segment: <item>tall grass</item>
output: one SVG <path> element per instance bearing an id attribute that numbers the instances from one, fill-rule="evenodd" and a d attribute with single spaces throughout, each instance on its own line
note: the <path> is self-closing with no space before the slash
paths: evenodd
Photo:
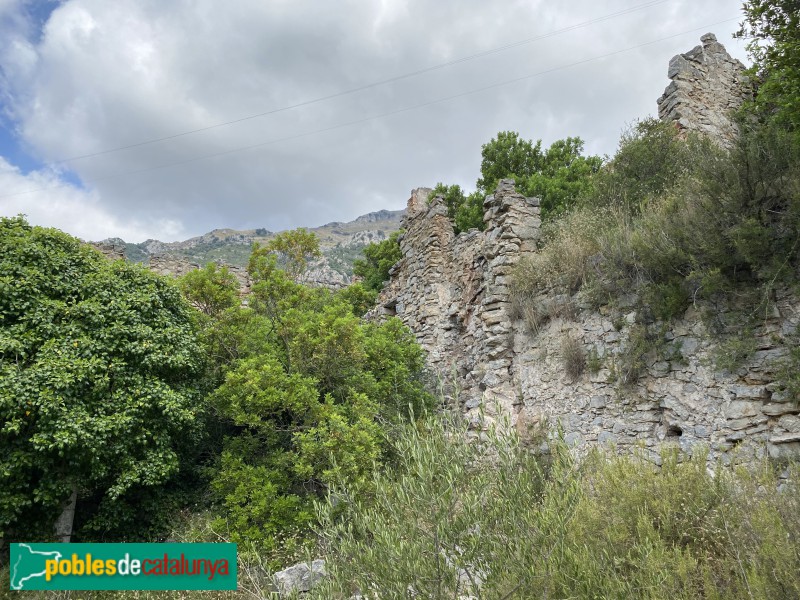
<path id="1" fill-rule="evenodd" d="M 800 598 L 800 497 L 796 486 L 797 468 L 792 468 L 792 482 L 783 481 L 768 463 L 749 469 L 716 465 L 709 471 L 705 455 L 682 456 L 675 450 L 665 449 L 660 469 L 640 457 L 618 457 L 598 452 L 579 465 L 562 442 L 553 442 L 551 456 L 538 459 L 525 450 L 513 435 L 489 435 L 482 445 L 468 442 L 460 425 L 435 420 L 423 426 L 407 428 L 397 441 L 398 469 L 376 474 L 369 494 L 342 489 L 321 508 L 323 545 L 331 576 L 312 597 L 343 600 L 359 592 L 366 598 L 474 598 L 491 600 L 513 598 L 692 598 Z"/>
<path id="2" fill-rule="evenodd" d="M 528 321 L 530 331 L 535 335 L 551 315 L 552 298 L 581 292 L 581 305 L 612 305 L 623 296 L 634 299 L 638 322 L 654 328 L 645 336 L 656 339 L 660 324 L 681 317 L 692 303 L 700 309 L 709 331 L 736 346 L 769 315 L 776 288 L 796 287 L 800 279 L 800 138 L 773 125 L 742 121 L 739 143 L 730 152 L 693 136 L 683 142 L 669 125 L 645 121 L 623 138 L 619 152 L 595 178 L 594 187 L 581 206 L 547 227 L 542 250 L 521 260 L 512 279 L 512 299 L 516 314 Z M 740 352 L 722 352 L 740 363 L 748 357 Z M 733 369 L 739 365 L 727 359 L 716 366 Z M 800 361 L 794 359 L 785 372 L 798 371 Z M 792 377 L 783 377 L 786 389 L 795 389 Z"/>

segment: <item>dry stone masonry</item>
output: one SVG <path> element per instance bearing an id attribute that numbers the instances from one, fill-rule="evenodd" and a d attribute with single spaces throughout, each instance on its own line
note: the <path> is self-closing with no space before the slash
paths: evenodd
<path id="1" fill-rule="evenodd" d="M 665 335 L 670 351 L 666 353 L 650 352 L 645 357 L 645 371 L 636 382 L 622 386 L 617 373 L 637 319 L 632 299 L 622 299 L 615 309 L 593 309 L 579 296 L 560 300 L 571 306 L 533 333 L 512 305 L 510 273 L 522 256 L 536 251 L 540 225 L 538 201 L 516 193 L 512 180 L 503 180 L 484 204 L 486 231 L 473 230 L 456 235 L 441 197 L 427 202 L 429 188 L 412 191 L 400 244 L 403 257 L 391 270 L 391 278 L 370 318 L 394 314 L 413 330 L 447 396 L 462 409 L 476 432 L 483 431 L 500 414 L 506 414 L 523 437 L 542 427 L 554 431 L 560 427 L 568 443 L 586 450 L 594 445 L 613 445 L 620 449 L 642 447 L 658 463 L 660 445 L 670 441 L 689 451 L 701 445 L 709 450 L 709 458 L 752 457 L 768 453 L 774 458 L 800 454 L 800 410 L 776 384 L 777 374 L 800 325 L 800 300 L 788 292 L 778 294 L 773 310 L 753 334 L 757 350 L 736 373 L 723 372 L 714 367 L 719 345 L 692 308 Z M 574 379 L 565 367 L 564 342 L 575 339 L 583 356 L 592 356 L 596 366 Z"/>
<path id="2" fill-rule="evenodd" d="M 673 57 L 669 63 L 668 76 L 672 81 L 658 100 L 658 117 L 665 121 L 673 121 L 681 130 L 700 132 L 728 147 L 737 135 L 737 127 L 730 114 L 740 107 L 750 93 L 744 65 L 730 56 L 723 45 L 718 42 L 714 34 L 708 33 L 701 37 L 701 44 L 686 53 Z"/>
<path id="3" fill-rule="evenodd" d="M 572 308 L 558 312 L 534 333 L 514 308 L 510 286 L 513 267 L 528 253 L 536 252 L 540 234 L 539 202 L 517 193 L 511 180 L 504 180 L 484 202 L 486 231 L 472 230 L 455 235 L 442 198 L 428 200 L 429 188 L 413 190 L 403 225 L 402 258 L 393 268 L 377 309 L 369 316 L 395 315 L 413 330 L 446 394 L 464 412 L 477 435 L 502 413 L 524 437 L 534 431 L 563 432 L 568 443 L 584 451 L 596 445 L 612 445 L 622 452 L 641 447 L 657 463 L 661 446 L 668 441 L 688 451 L 703 446 L 711 459 L 747 458 L 768 453 L 773 459 L 800 454 L 800 409 L 775 382 L 800 326 L 800 299 L 786 291 L 777 293 L 772 310 L 753 333 L 756 351 L 734 374 L 716 368 L 720 339 L 708 333 L 697 310 L 691 307 L 664 335 L 667 351 L 645 353 L 640 377 L 623 385 L 618 374 L 634 328 L 641 326 L 632 298 L 621 299 L 614 308 L 593 309 L 581 296 L 542 299 Z M 745 99 L 743 65 L 731 58 L 712 34 L 706 34 L 698 47 L 671 60 L 669 74 L 673 81 L 659 102 L 661 119 L 675 120 L 682 129 L 703 132 L 727 145 L 737 132 L 728 114 Z M 591 366 L 578 376 L 568 372 L 565 341 L 590 361 Z"/>
<path id="4" fill-rule="evenodd" d="M 536 250 L 540 224 L 538 200 L 527 198 L 517 193 L 511 180 L 502 180 L 494 195 L 487 197 L 484 204 L 486 231 L 471 230 L 456 236 L 442 198 L 437 196 L 428 204 L 430 189 L 420 188 L 412 192 L 403 226 L 406 231 L 400 241 L 403 257 L 392 270 L 392 280 L 383 292 L 379 311 L 400 317 L 415 333 L 419 342 L 428 353 L 429 363 L 452 400 L 461 402 L 477 425 L 482 411 L 489 419 L 499 410 L 510 415 L 523 400 L 512 374 L 514 337 L 510 291 L 510 278 L 513 267 L 525 254 Z"/>

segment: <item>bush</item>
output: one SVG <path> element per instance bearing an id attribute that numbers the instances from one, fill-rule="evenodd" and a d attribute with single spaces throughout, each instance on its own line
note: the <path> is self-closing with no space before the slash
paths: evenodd
<path id="1" fill-rule="evenodd" d="M 209 355 L 220 358 L 215 367 L 216 388 L 211 395 L 211 403 L 220 422 L 220 456 L 211 471 L 211 492 L 220 515 L 217 525 L 226 529 L 233 541 L 255 545 L 274 561 L 291 560 L 309 542 L 310 526 L 314 521 L 312 500 L 331 486 L 345 482 L 354 484 L 366 478 L 373 467 L 387 459 L 385 443 L 390 425 L 425 413 L 433 403 L 422 381 L 423 355 L 412 334 L 396 318 L 379 325 L 363 323 L 354 313 L 363 308 L 364 288 L 334 293 L 293 282 L 291 275 L 278 268 L 276 256 L 254 251 L 250 269 L 253 282 L 249 308 L 232 307 L 207 324 Z"/>
<path id="2" fill-rule="evenodd" d="M 533 296 L 539 293 L 552 290 L 558 293 L 574 293 L 591 279 L 593 266 L 593 257 L 598 257 L 601 250 L 600 241 L 606 231 L 614 227 L 614 219 L 608 209 L 585 209 L 570 212 L 559 219 L 543 226 L 543 237 L 544 245 L 541 250 L 522 259 L 519 263 L 514 274 L 512 284 L 512 293 L 514 297 Z"/>
<path id="3" fill-rule="evenodd" d="M 692 135 L 686 143 L 679 136 L 674 124 L 650 118 L 635 123 L 622 134 L 617 152 L 612 161 L 599 171 L 592 181 L 592 188 L 587 192 L 584 206 L 613 205 L 622 207 L 629 212 L 641 211 L 653 199 L 658 198 L 692 173 L 695 166 L 694 158 L 699 148 L 708 144 Z"/>
<path id="4" fill-rule="evenodd" d="M 544 228 L 543 250 L 519 262 L 513 277 L 512 292 L 518 314 L 533 315 L 537 328 L 544 320 L 543 294 L 573 294 L 580 290 L 592 304 L 610 303 L 623 295 L 634 299 L 635 307 L 646 323 L 655 320 L 667 322 L 682 316 L 690 303 L 706 303 L 709 329 L 724 336 L 739 336 L 762 318 L 775 286 L 796 283 L 800 254 L 800 148 L 793 135 L 773 124 L 742 121 L 740 139 L 730 152 L 692 136 L 683 142 L 672 127 L 647 121 L 622 138 L 620 149 L 607 168 L 596 176 L 590 204 L 574 210 Z M 619 365 L 623 380 L 631 381 L 643 370 L 639 351 L 643 339 L 630 339 L 624 364 Z M 721 316 L 735 309 L 740 316 L 735 323 L 716 323 Z"/>
<path id="5" fill-rule="evenodd" d="M 369 494 L 356 488 L 338 489 L 320 509 L 322 545 L 331 577 L 312 593 L 312 598 L 345 599 L 358 592 L 368 597 L 454 598 L 468 595 L 485 599 L 536 598 L 799 598 L 800 582 L 795 575 L 800 567 L 800 496 L 797 489 L 798 466 L 792 466 L 789 482 L 783 482 L 766 462 L 750 470 L 715 465 L 712 473 L 703 451 L 687 458 L 674 449 L 663 450 L 660 468 L 637 456 L 615 456 L 596 451 L 579 468 L 560 441 L 551 441 L 551 459 L 545 463 L 523 450 L 517 438 L 490 433 L 482 444 L 469 443 L 464 426 L 435 420 L 422 427 L 405 426 L 394 446 L 399 459 L 396 468 L 374 474 Z"/>
<path id="6" fill-rule="evenodd" d="M 483 597 L 500 597 L 543 575 L 531 568 L 537 559 L 546 556 L 563 533 L 558 525 L 567 522 L 576 491 L 573 481 L 550 494 L 547 507 L 539 514 L 528 507 L 541 504 L 546 483 L 543 467 L 513 439 L 492 435 L 489 445 L 470 444 L 463 425 L 432 419 L 421 426 L 406 425 L 393 446 L 399 461 L 395 469 L 374 474 L 369 495 L 353 488 L 337 490 L 320 509 L 324 550 L 328 553 L 331 577 L 314 595 L 320 598 L 348 598 L 355 592 L 392 598 L 406 597 L 409 592 L 427 598 L 454 598 L 481 587 Z M 571 462 L 558 463 L 562 476 L 571 466 Z"/>
<path id="7" fill-rule="evenodd" d="M 391 234 L 389 238 L 380 242 L 367 245 L 363 250 L 364 258 L 355 260 L 353 266 L 353 271 L 356 276 L 363 278 L 364 287 L 375 292 L 380 292 L 384 285 L 389 279 L 389 270 L 402 258 L 402 254 L 399 243 L 399 238 L 403 233 L 402 229 Z"/>
<path id="8" fill-rule="evenodd" d="M 561 351 L 562 363 L 564 371 L 571 380 L 576 381 L 583 373 L 586 367 L 586 354 L 580 341 L 571 336 L 567 336 L 562 340 Z"/>

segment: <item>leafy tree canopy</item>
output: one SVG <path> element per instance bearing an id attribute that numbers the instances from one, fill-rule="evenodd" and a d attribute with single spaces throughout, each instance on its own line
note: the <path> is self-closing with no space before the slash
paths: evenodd
<path id="1" fill-rule="evenodd" d="M 198 405 L 194 378 L 202 366 L 189 308 L 173 284 L 141 267 L 107 259 L 78 240 L 57 230 L 31 226 L 21 217 L 0 219 L 0 480 L 0 537 L 48 538 L 63 503 L 75 489 L 80 494 L 100 493 L 112 501 L 138 489 L 164 483 L 179 467 L 179 444 L 196 433 Z"/>
<path id="2" fill-rule="evenodd" d="M 425 412 L 432 400 L 422 384 L 423 355 L 412 334 L 395 318 L 381 325 L 363 323 L 356 315 L 363 308 L 366 294 L 373 298 L 375 293 L 360 287 L 337 292 L 298 284 L 280 267 L 274 254 L 255 251 L 249 266 L 253 286 L 248 308 L 232 307 L 207 322 L 203 337 L 216 374 L 216 386 L 210 401 L 225 431 L 220 455 L 210 486 L 224 516 L 218 523 L 228 527 L 234 540 L 254 543 L 264 550 L 288 555 L 303 542 L 314 519 L 313 502 L 334 482 L 363 480 L 377 462 L 385 460 L 385 444 L 390 424 Z"/>
<path id="3" fill-rule="evenodd" d="M 543 150 L 541 140 L 534 142 L 522 139 L 517 132 L 504 131 L 482 146 L 481 177 L 477 180 L 475 193 L 467 194 L 457 185 L 437 184 L 429 197 L 442 196 L 457 233 L 472 228 L 484 229 L 483 214 L 483 201 L 486 195 L 494 193 L 499 181 L 504 178 L 514 178 L 519 191 L 528 196 L 534 196 L 540 199 L 543 218 L 548 218 L 564 212 L 577 203 L 591 188 L 591 177 L 600 170 L 603 161 L 599 156 L 583 156 L 583 140 L 574 136 L 555 141 L 549 148 Z"/>
<path id="4" fill-rule="evenodd" d="M 795 0 L 751 0 L 744 3 L 745 20 L 736 36 L 750 39 L 748 49 L 754 61 L 753 73 L 760 82 L 756 104 L 758 108 L 770 115 L 774 115 L 782 124 L 790 126 L 794 131 L 800 127 L 800 4 Z"/>
<path id="5" fill-rule="evenodd" d="M 362 277 L 366 288 L 377 292 L 381 290 L 384 284 L 389 278 L 389 271 L 402 257 L 398 238 L 403 234 L 402 230 L 391 234 L 389 238 L 380 242 L 367 245 L 364 249 L 364 259 L 359 259 L 354 262 L 353 271 L 356 276 Z"/>
<path id="6" fill-rule="evenodd" d="M 497 133 L 497 136 L 482 146 L 481 176 L 477 182 L 477 187 L 490 193 L 495 189 L 499 180 L 511 176 L 515 176 L 523 179 L 542 169 L 543 163 L 542 143 L 539 139 L 535 144 L 531 141 L 522 139 L 517 132 L 505 131 Z"/>
<path id="7" fill-rule="evenodd" d="M 303 228 L 279 233 L 262 246 L 254 248 L 253 254 L 264 254 L 275 253 L 281 258 L 280 263 L 293 280 L 297 280 L 305 269 L 308 262 L 313 259 L 321 256 L 318 237 L 313 233 Z"/>
<path id="8" fill-rule="evenodd" d="M 236 306 L 239 302 L 239 284 L 236 278 L 229 270 L 227 266 L 219 266 L 214 263 L 209 263 L 202 269 L 191 271 L 178 280 L 181 291 L 190 303 L 201 312 L 209 316 L 214 316 L 229 308 Z"/>

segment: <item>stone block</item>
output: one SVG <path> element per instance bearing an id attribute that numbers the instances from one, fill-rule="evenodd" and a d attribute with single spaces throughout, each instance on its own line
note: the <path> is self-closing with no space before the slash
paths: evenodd
<path id="1" fill-rule="evenodd" d="M 786 430 L 791 433 L 800 433 L 800 417 L 793 415 L 783 415 L 778 421 L 778 425 L 782 428 Z"/>
<path id="2" fill-rule="evenodd" d="M 617 440 L 617 436 L 611 432 L 605 431 L 601 431 L 598 436 L 598 444 L 603 445 L 616 444 Z"/>
<path id="3" fill-rule="evenodd" d="M 731 391 L 736 395 L 737 399 L 762 399 L 767 398 L 769 394 L 764 385 L 733 385 Z"/>
<path id="4" fill-rule="evenodd" d="M 591 397 L 590 403 L 590 407 L 594 409 L 601 409 L 606 407 L 607 401 L 607 397 L 600 395 L 596 395 Z"/>
<path id="5" fill-rule="evenodd" d="M 738 399 L 730 402 L 725 410 L 725 415 L 727 419 L 741 419 L 747 417 L 752 417 L 758 414 L 762 404 L 744 400 L 738 400 Z"/>
<path id="6" fill-rule="evenodd" d="M 755 421 L 748 419 L 744 418 L 740 419 L 731 420 L 727 422 L 727 426 L 731 429 L 735 431 L 741 431 L 756 425 Z"/>
<path id="7" fill-rule="evenodd" d="M 318 559 L 313 561 L 310 565 L 306 563 L 300 563 L 281 571 L 275 573 L 274 578 L 276 586 L 282 598 L 289 597 L 294 594 L 307 592 L 322 579 L 326 576 L 325 565 L 325 560 Z"/>
<path id="8" fill-rule="evenodd" d="M 800 407 L 796 407 L 793 403 L 770 403 L 763 405 L 762 410 L 763 414 L 770 416 L 780 416 L 786 414 L 795 414 L 800 413 Z"/>
<path id="9" fill-rule="evenodd" d="M 768 447 L 769 456 L 774 460 L 797 460 L 800 456 L 800 442 L 794 441 L 796 442 L 790 442 L 770 443 Z"/>

